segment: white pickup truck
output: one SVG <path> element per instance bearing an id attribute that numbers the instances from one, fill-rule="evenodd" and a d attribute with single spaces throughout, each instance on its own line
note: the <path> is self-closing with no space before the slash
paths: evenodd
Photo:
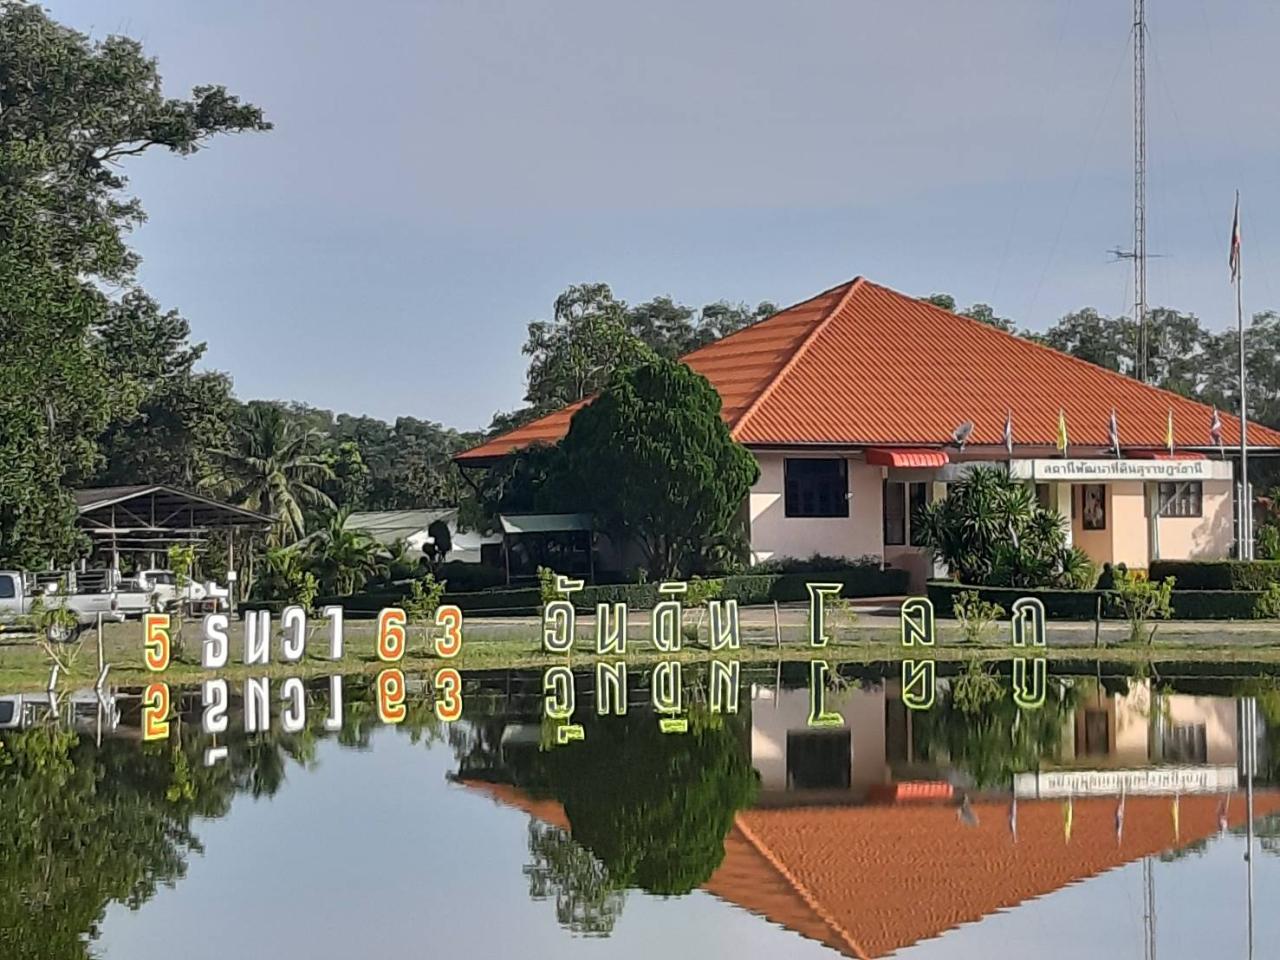
<path id="1" fill-rule="evenodd" d="M 140 571 L 134 579 L 122 582 L 121 587 L 130 586 L 148 592 L 152 597 L 155 608 L 159 610 L 170 610 L 180 605 L 194 613 L 215 612 L 226 609 L 229 601 L 229 590 L 209 581 L 203 583 L 188 579 L 179 596 L 176 576 L 171 570 L 155 569 Z"/>
<path id="2" fill-rule="evenodd" d="M 24 627 L 31 614 L 36 598 L 41 597 L 46 608 L 63 607 L 74 614 L 77 620 L 77 628 L 50 639 L 62 641 L 73 639 L 81 631 L 96 620 L 99 613 L 104 614 L 104 619 L 121 621 L 131 617 L 138 617 L 150 610 L 150 595 L 142 591 L 118 590 L 96 593 L 60 593 L 53 583 L 41 589 L 33 575 L 19 571 L 0 571 L 0 626 Z"/>

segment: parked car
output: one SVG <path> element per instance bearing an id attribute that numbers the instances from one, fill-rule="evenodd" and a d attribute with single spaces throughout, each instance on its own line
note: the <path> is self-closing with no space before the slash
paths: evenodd
<path id="1" fill-rule="evenodd" d="M 118 589 L 97 593 L 62 593 L 55 582 L 38 586 L 34 575 L 19 571 L 0 571 L 0 626 L 24 626 L 29 620 L 38 598 L 42 599 L 46 608 L 62 607 L 71 612 L 77 620 L 75 627 L 51 633 L 50 639 L 60 642 L 73 639 L 86 627 L 95 622 L 99 613 L 109 620 L 122 621 L 130 617 L 138 617 L 150 610 L 150 596 L 143 591 Z"/>
<path id="2" fill-rule="evenodd" d="M 65 697 L 53 698 L 47 693 L 26 693 L 0 696 L 0 731 L 25 729 L 52 717 L 56 708 L 60 720 L 67 721 L 77 732 L 92 732 L 101 720 L 106 730 L 115 730 L 121 722 L 121 711 L 114 692 L 82 688 Z"/>
<path id="3" fill-rule="evenodd" d="M 137 588 L 149 593 L 154 598 L 156 610 L 168 610 L 177 606 L 180 602 L 193 611 L 214 612 L 226 608 L 230 592 L 210 581 L 202 583 L 189 578 L 180 598 L 177 582 L 177 576 L 172 570 L 152 569 L 139 572 L 136 578 Z"/>

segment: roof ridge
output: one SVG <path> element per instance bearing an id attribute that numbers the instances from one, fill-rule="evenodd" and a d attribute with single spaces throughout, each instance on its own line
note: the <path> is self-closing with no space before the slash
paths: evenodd
<path id="1" fill-rule="evenodd" d="M 736 440 L 737 431 L 742 428 L 778 385 L 797 364 L 817 337 L 837 314 L 842 311 L 856 291 L 862 288 L 866 281 L 861 275 L 848 282 L 847 288 L 840 298 L 814 326 L 787 360 L 769 381 L 731 427 Z M 836 290 L 839 285 L 830 289 Z"/>
<path id="2" fill-rule="evenodd" d="M 1184 396 L 1164 387 L 1154 385 L 1076 356 L 1067 352 L 1037 341 L 1018 333 L 1005 330 L 972 317 L 940 307 L 924 298 L 916 298 L 886 286 L 867 281 L 867 285 L 896 296 L 912 299 L 929 309 L 941 312 L 952 318 L 977 326 L 985 330 L 1008 338 L 1020 344 L 1088 368 L 1094 372 L 1100 372 L 1108 377 L 1157 392 L 1169 398 L 1213 409 L 1213 405 L 1194 398 Z M 1227 416 L 1236 416 L 1229 410 L 1220 410 Z M 1252 421 L 1252 425 L 1265 426 Z"/>
<path id="3" fill-rule="evenodd" d="M 718 346 L 745 332 L 824 297 L 843 287 L 851 286 L 862 278 L 856 277 L 851 280 L 843 281 L 804 299 L 788 305 L 767 316 L 754 320 L 750 323 L 724 336 L 700 346 L 678 357 L 679 362 L 683 362 L 701 352 Z"/>
<path id="4" fill-rule="evenodd" d="M 733 822 L 745 838 L 794 890 L 824 924 L 861 960 L 869 960 L 868 955 L 851 931 L 846 928 L 830 911 L 825 908 L 805 885 L 744 821 L 741 815 L 737 813 Z"/>

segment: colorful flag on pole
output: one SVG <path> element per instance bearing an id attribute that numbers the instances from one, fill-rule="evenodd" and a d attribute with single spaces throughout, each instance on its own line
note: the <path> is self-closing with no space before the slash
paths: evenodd
<path id="1" fill-rule="evenodd" d="M 1209 431 L 1211 442 L 1215 445 L 1221 448 L 1223 444 L 1223 428 L 1219 413 L 1215 407 L 1213 411 Z"/>
<path id="2" fill-rule="evenodd" d="M 1166 445 L 1170 454 L 1174 452 L 1175 445 L 1174 440 L 1174 420 L 1172 408 L 1169 408 L 1167 416 L 1166 435 L 1165 434 Z"/>
<path id="3" fill-rule="evenodd" d="M 1013 421 L 1011 409 L 1007 411 L 1003 434 L 1003 442 L 1009 457 L 1012 458 L 1013 452 Z"/>
<path id="4" fill-rule="evenodd" d="M 1064 409 L 1060 408 L 1057 431 L 1056 444 L 1057 449 L 1065 456 L 1068 448 L 1068 437 L 1067 426 Z"/>
<path id="5" fill-rule="evenodd" d="M 1239 193 L 1237 190 L 1236 195 L 1230 245 L 1229 262 L 1232 282 L 1236 282 L 1239 278 L 1241 246 L 1241 237 L 1239 213 Z"/>
<path id="6" fill-rule="evenodd" d="M 1114 406 L 1110 414 L 1109 428 L 1109 440 L 1118 460 L 1121 456 L 1121 449 L 1118 430 L 1118 423 L 1117 414 Z"/>

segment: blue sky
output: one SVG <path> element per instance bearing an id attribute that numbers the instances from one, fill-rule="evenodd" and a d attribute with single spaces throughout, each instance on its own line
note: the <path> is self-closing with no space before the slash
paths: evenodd
<path id="1" fill-rule="evenodd" d="M 569 283 L 605 280 L 628 301 L 666 294 L 695 305 L 718 299 L 792 302 L 860 273 L 908 293 L 952 292 L 963 305 L 982 300 L 1024 325 L 1040 329 L 1077 306 L 1122 313 L 1131 299 L 1130 270 L 1107 253 L 1131 242 L 1130 4 L 1124 0 L 969 0 L 965 3 L 850 0 L 645 0 L 370 0 L 358 5 L 321 0 L 51 0 L 53 16 L 95 36 L 127 32 L 158 58 L 170 93 L 214 81 L 265 107 L 273 133 L 222 139 L 194 158 L 146 157 L 129 170 L 151 219 L 136 234 L 146 289 L 188 317 L 211 366 L 231 372 L 241 398 L 285 398 L 392 419 L 401 413 L 473 429 L 523 396 L 523 331 Z M 1270 66 L 1280 7 L 1263 1 L 1151 0 L 1149 53 L 1150 165 L 1150 303 L 1195 311 L 1214 329 L 1234 321 L 1226 258 L 1233 190 L 1243 192 L 1246 311 L 1280 307 L 1280 284 L 1266 274 L 1280 247 L 1280 140 Z"/>

